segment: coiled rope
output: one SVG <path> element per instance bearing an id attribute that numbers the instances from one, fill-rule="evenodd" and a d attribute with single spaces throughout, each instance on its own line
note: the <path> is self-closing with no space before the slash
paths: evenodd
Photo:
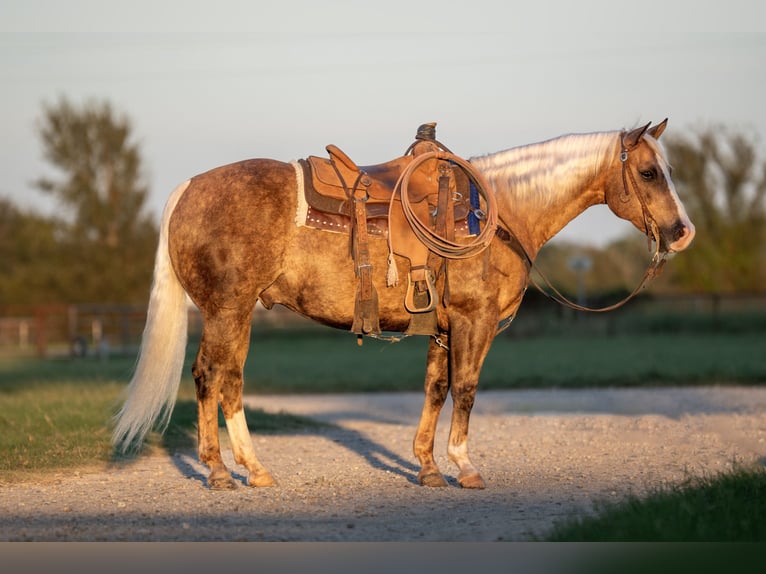
<path id="1" fill-rule="evenodd" d="M 464 259 L 476 256 L 485 250 L 489 246 L 495 235 L 498 220 L 496 200 L 485 180 L 474 168 L 469 162 L 447 151 L 432 151 L 417 155 L 402 173 L 394 189 L 391 200 L 392 203 L 398 192 L 400 197 L 404 214 L 413 231 L 420 241 L 436 254 L 449 259 Z M 412 209 L 409 199 L 408 189 L 411 176 L 422 164 L 432 159 L 449 161 L 461 168 L 476 188 L 480 196 L 484 198 L 487 207 L 483 211 L 484 227 L 472 241 L 465 243 L 459 243 L 449 240 L 435 232 L 431 227 L 419 219 Z M 393 257 L 393 246 L 389 235 L 389 262 Z"/>

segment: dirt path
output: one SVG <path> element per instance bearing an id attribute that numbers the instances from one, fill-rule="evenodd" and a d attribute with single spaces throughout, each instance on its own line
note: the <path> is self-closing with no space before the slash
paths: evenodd
<path id="1" fill-rule="evenodd" d="M 471 426 L 471 451 L 489 486 L 485 491 L 468 491 L 455 487 L 454 468 L 445 458 L 449 402 L 441 419 L 436 447 L 439 463 L 452 485 L 444 489 L 426 489 L 416 484 L 417 467 L 410 448 L 422 401 L 421 394 L 292 396 L 247 397 L 249 407 L 308 416 L 329 424 L 321 429 L 294 434 L 254 436 L 257 453 L 279 481 L 278 488 L 213 492 L 204 487 L 206 472 L 192 452 L 150 456 L 104 472 L 57 476 L 42 483 L 0 486 L 0 540 L 71 541 L 284 541 L 470 541 L 529 540 L 542 535 L 559 519 L 592 510 L 593 502 L 683 481 L 690 476 L 729 470 L 736 463 L 766 462 L 766 388 L 711 387 L 706 388 L 575 391 L 479 391 Z"/>

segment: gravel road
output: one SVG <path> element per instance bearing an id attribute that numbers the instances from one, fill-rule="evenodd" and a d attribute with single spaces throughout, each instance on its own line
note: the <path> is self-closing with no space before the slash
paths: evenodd
<path id="1" fill-rule="evenodd" d="M 479 391 L 471 423 L 470 450 L 488 485 L 481 492 L 457 488 L 454 467 L 445 457 L 450 404 L 446 404 L 437 435 L 437 459 L 451 486 L 431 490 L 416 484 L 417 465 L 410 449 L 423 398 L 419 393 L 246 397 L 248 407 L 312 417 L 327 426 L 288 434 L 253 435 L 257 453 L 280 483 L 276 488 L 254 489 L 243 486 L 232 491 L 211 491 L 205 486 L 206 469 L 198 463 L 195 452 L 155 454 L 103 470 L 48 476 L 33 483 L 0 485 L 0 541 L 524 541 L 543 536 L 558 520 L 592 511 L 594 500 L 613 500 L 698 476 L 728 471 L 736 464 L 766 463 L 766 387 L 704 387 L 700 388 L 513 391 Z M 227 465 L 241 473 L 226 449 Z"/>

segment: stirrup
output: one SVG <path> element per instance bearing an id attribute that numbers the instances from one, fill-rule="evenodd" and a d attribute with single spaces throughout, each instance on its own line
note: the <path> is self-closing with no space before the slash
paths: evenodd
<path id="1" fill-rule="evenodd" d="M 411 313 L 424 313 L 432 311 L 436 308 L 438 301 L 438 294 L 436 289 L 434 273 L 426 267 L 413 269 L 419 271 L 418 275 L 423 275 L 422 279 L 412 280 L 412 269 L 407 275 L 408 280 L 407 289 L 404 301 L 405 309 Z M 425 284 L 426 289 L 416 294 L 416 287 Z"/>

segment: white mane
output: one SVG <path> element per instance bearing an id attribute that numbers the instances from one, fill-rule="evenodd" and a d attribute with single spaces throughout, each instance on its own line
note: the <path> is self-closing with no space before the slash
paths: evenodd
<path id="1" fill-rule="evenodd" d="M 483 174 L 497 194 L 508 193 L 513 195 L 514 201 L 533 202 L 542 206 L 550 204 L 556 197 L 567 196 L 576 188 L 582 188 L 583 183 L 593 179 L 608 161 L 612 161 L 617 153 L 619 142 L 619 132 L 598 132 L 586 134 L 570 134 L 539 143 L 514 148 L 492 154 L 471 158 L 470 162 Z"/>

